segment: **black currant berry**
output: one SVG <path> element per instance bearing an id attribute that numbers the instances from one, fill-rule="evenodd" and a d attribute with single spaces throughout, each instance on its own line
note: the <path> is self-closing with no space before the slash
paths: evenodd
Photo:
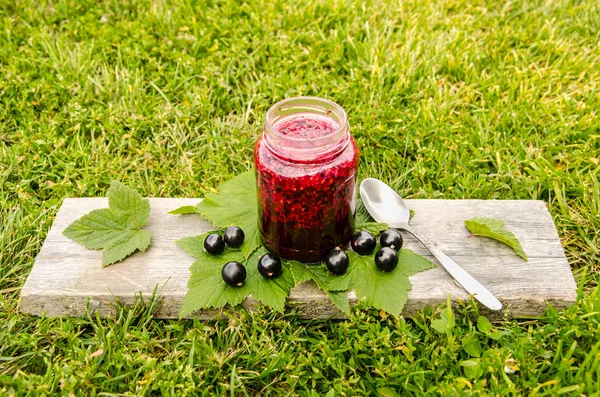
<path id="1" fill-rule="evenodd" d="M 382 247 L 375 255 L 375 263 L 378 269 L 383 272 L 389 272 L 395 269 L 398 263 L 398 253 L 393 249 L 389 247 Z"/>
<path id="2" fill-rule="evenodd" d="M 225 282 L 229 285 L 234 287 L 238 287 L 242 286 L 246 278 L 246 270 L 244 266 L 238 262 L 232 261 L 225 264 L 222 269 L 222 277 Z"/>
<path id="3" fill-rule="evenodd" d="M 280 258 L 275 255 L 271 254 L 266 254 L 261 256 L 258 262 L 258 269 L 260 274 L 264 277 L 269 279 L 277 277 L 281 273 L 282 267 Z"/>
<path id="4" fill-rule="evenodd" d="M 214 233 L 207 236 L 204 241 L 204 249 L 211 254 L 218 254 L 222 253 L 225 247 L 225 243 L 223 239 L 219 234 Z"/>
<path id="5" fill-rule="evenodd" d="M 334 275 L 340 275 L 344 274 L 347 270 L 349 265 L 349 259 L 346 253 L 338 247 L 331 251 L 326 258 L 326 265 L 329 271 Z"/>
<path id="6" fill-rule="evenodd" d="M 380 239 L 380 245 L 383 247 L 388 247 L 392 248 L 397 251 L 401 249 L 403 245 L 403 239 L 401 235 L 397 230 L 393 229 L 388 229 L 381 234 Z"/>
<path id="7" fill-rule="evenodd" d="M 356 252 L 361 255 L 367 255 L 373 252 L 373 251 L 376 246 L 376 240 L 371 233 L 365 231 L 361 231 L 354 234 L 351 240 L 352 249 Z"/>
<path id="8" fill-rule="evenodd" d="M 224 232 L 224 239 L 227 244 L 231 247 L 236 248 L 242 245 L 244 241 L 245 235 L 242 229 L 236 226 L 231 226 Z"/>

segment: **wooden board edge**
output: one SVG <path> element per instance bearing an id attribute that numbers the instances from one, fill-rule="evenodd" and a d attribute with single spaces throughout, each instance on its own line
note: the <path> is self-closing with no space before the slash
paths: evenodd
<path id="1" fill-rule="evenodd" d="M 144 295 L 139 293 L 133 296 L 119 296 L 108 294 L 92 297 L 81 295 L 68 296 L 60 295 L 53 296 L 45 294 L 21 296 L 19 304 L 19 312 L 35 316 L 56 317 L 80 317 L 97 313 L 102 317 L 114 318 L 117 311 L 117 303 L 127 306 L 133 306 L 140 298 L 147 302 L 151 294 Z M 503 300 L 504 309 L 499 312 L 490 311 L 480 305 L 480 313 L 495 319 L 508 318 L 533 317 L 541 315 L 545 312 L 549 303 L 556 309 L 565 309 L 575 304 L 577 300 L 577 292 L 560 297 L 554 297 L 550 299 L 538 299 L 527 298 Z M 297 311 L 300 319 L 347 319 L 346 315 L 338 310 L 326 296 L 314 294 L 310 299 L 289 299 L 286 306 L 286 313 Z M 154 319 L 180 319 L 179 310 L 183 302 L 184 296 L 159 296 L 159 300 L 153 313 Z M 411 317 L 421 310 L 429 306 L 436 306 L 445 303 L 437 298 L 428 299 L 408 300 L 402 313 L 402 317 Z M 213 320 L 225 317 L 225 313 L 233 308 L 228 307 L 217 310 L 202 310 L 193 313 L 183 318 L 197 318 L 201 320 Z M 255 311 L 260 304 L 251 295 L 241 305 L 245 310 Z M 352 290 L 348 294 L 351 307 L 358 303 Z M 453 305 L 458 306 L 462 300 L 452 296 Z"/>

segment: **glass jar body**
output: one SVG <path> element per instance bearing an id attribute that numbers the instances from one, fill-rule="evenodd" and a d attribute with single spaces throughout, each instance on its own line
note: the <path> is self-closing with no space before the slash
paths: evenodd
<path id="1" fill-rule="evenodd" d="M 257 173 L 258 215 L 259 228 L 263 242 L 270 251 L 284 258 L 309 263 L 322 261 L 329 251 L 338 246 L 347 245 L 353 233 L 357 186 L 356 175 L 359 153 L 355 140 L 350 135 L 345 113 L 337 104 L 319 98 L 301 97 L 280 102 L 269 110 L 263 133 L 255 145 L 254 158 Z"/>

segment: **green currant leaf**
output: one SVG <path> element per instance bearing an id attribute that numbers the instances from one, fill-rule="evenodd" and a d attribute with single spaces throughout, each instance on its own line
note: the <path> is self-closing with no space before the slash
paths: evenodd
<path id="1" fill-rule="evenodd" d="M 309 280 L 313 280 L 317 285 L 332 301 L 336 307 L 345 313 L 349 313 L 350 308 L 347 293 L 351 281 L 353 264 L 350 262 L 348 270 L 344 275 L 335 276 L 330 273 L 324 264 L 307 265 L 297 261 L 290 260 L 285 263 L 290 269 L 296 286 Z"/>
<path id="2" fill-rule="evenodd" d="M 151 240 L 151 232 L 142 229 L 149 219 L 150 211 L 150 205 L 148 200 L 141 197 L 138 192 L 114 180 L 107 193 L 110 208 L 94 210 L 75 221 L 63 231 L 63 235 L 83 245 L 89 249 L 103 249 L 102 266 L 104 267 L 122 260 L 137 250 L 144 251 L 149 247 Z"/>
<path id="3" fill-rule="evenodd" d="M 511 232 L 503 229 L 504 221 L 497 219 L 476 217 L 469 220 L 465 220 L 465 225 L 473 235 L 491 238 L 501 242 L 509 246 L 522 258 L 526 261 L 529 261 L 517 237 Z"/>
<path id="4" fill-rule="evenodd" d="M 285 303 L 290 291 L 294 286 L 294 280 L 290 269 L 282 263 L 282 273 L 277 277 L 272 279 L 268 279 L 259 274 L 258 267 L 258 262 L 261 256 L 269 252 L 261 246 L 249 257 L 246 263 L 246 268 L 248 273 L 247 278 L 251 288 L 251 294 L 256 300 L 269 307 L 279 312 L 284 313 Z"/>
<path id="5" fill-rule="evenodd" d="M 262 244 L 258 228 L 258 215 L 255 171 L 252 169 L 237 176 L 224 183 L 220 186 L 218 194 L 210 193 L 199 203 L 195 207 L 183 206 L 169 213 L 174 214 L 183 214 L 198 213 L 205 219 L 211 222 L 217 227 L 226 228 L 233 225 L 240 227 L 245 232 L 245 241 L 241 248 L 243 254 L 246 259 Z"/>
<path id="6" fill-rule="evenodd" d="M 259 302 L 279 312 L 283 312 L 285 308 L 285 303 L 291 289 L 294 285 L 293 275 L 287 266 L 283 266 L 282 273 L 274 279 L 265 279 L 258 271 L 258 261 L 260 257 L 268 252 L 262 245 L 246 259 L 241 250 L 226 247 L 224 253 L 217 255 L 211 255 L 203 249 L 204 240 L 208 234 L 215 233 L 211 231 L 199 236 L 189 237 L 177 240 L 176 244 L 198 259 L 190 268 L 191 273 L 187 294 L 180 312 L 182 317 L 198 309 L 223 307 L 227 304 L 234 306 L 240 303 L 250 294 Z M 230 261 L 236 261 L 245 265 L 247 273 L 246 281 L 242 287 L 238 288 L 229 286 L 222 280 L 221 271 L 224 264 Z"/>
<path id="7" fill-rule="evenodd" d="M 169 212 L 169 214 L 175 214 L 173 215 L 182 214 L 196 214 L 198 213 L 195 206 L 183 206 Z"/>
<path id="8" fill-rule="evenodd" d="M 326 295 L 330 298 L 333 304 L 342 312 L 346 314 L 350 314 L 350 306 L 348 298 L 347 291 L 324 291 Z"/>
<path id="9" fill-rule="evenodd" d="M 285 262 L 290 269 L 292 273 L 295 285 L 298 285 L 309 280 L 313 280 L 313 275 L 308 266 L 308 265 L 302 263 L 297 261 L 290 260 Z"/>
<path id="10" fill-rule="evenodd" d="M 174 242 L 186 251 L 192 256 L 196 258 L 200 259 L 204 258 L 207 253 L 204 249 L 204 241 L 206 237 L 214 232 L 210 231 L 201 235 L 190 237 L 182 238 Z M 226 246 L 225 251 L 231 250 L 230 248 Z"/>
<path id="11" fill-rule="evenodd" d="M 346 291 L 349 289 L 353 272 L 352 271 L 354 264 L 350 262 L 347 272 L 342 275 L 332 275 L 327 268 L 324 263 L 307 265 L 296 261 L 287 261 L 292 271 L 296 285 L 308 280 L 314 280 L 323 291 Z"/>
<path id="12" fill-rule="evenodd" d="M 188 283 L 188 290 L 185 297 L 184 302 L 180 310 L 180 316 L 182 317 L 200 309 L 213 308 L 217 309 L 228 305 L 235 306 L 243 302 L 250 293 L 251 288 L 247 278 L 245 283 L 240 287 L 232 287 L 225 283 L 221 275 L 221 271 L 225 263 L 232 261 L 243 262 L 244 258 L 241 252 L 236 250 L 226 250 L 221 254 L 215 256 L 203 251 L 195 262 L 191 265 L 190 270 L 191 274 Z"/>
<path id="13" fill-rule="evenodd" d="M 370 215 L 366 209 L 361 199 L 358 199 L 357 202 L 355 214 L 355 230 L 357 231 L 364 230 L 369 232 L 374 235 L 377 235 L 384 231 L 390 227 L 385 223 L 379 223 L 375 221 Z"/>
<path id="14" fill-rule="evenodd" d="M 381 272 L 377 268 L 374 261 L 374 255 L 362 256 L 352 251 L 348 252 L 350 263 L 354 263 L 353 274 L 351 285 L 355 292 L 357 299 L 364 300 L 367 305 L 387 312 L 393 315 L 400 315 L 408 296 L 408 291 L 412 288 L 408 277 L 418 272 L 433 268 L 433 264 L 424 258 L 407 249 L 400 249 L 399 254 L 399 262 L 397 268 L 388 273 Z"/>

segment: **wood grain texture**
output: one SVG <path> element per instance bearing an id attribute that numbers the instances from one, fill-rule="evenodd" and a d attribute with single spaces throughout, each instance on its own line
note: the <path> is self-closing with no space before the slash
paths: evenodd
<path id="1" fill-rule="evenodd" d="M 145 253 L 136 253 L 122 262 L 103 269 L 101 265 L 102 252 L 87 249 L 62 235 L 62 231 L 75 220 L 94 209 L 107 207 L 107 199 L 103 198 L 65 199 L 21 293 L 20 311 L 36 315 L 59 316 L 80 316 L 86 314 L 86 307 L 103 316 L 113 316 L 115 299 L 130 305 L 138 296 L 149 297 L 157 287 L 161 299 L 155 312 L 156 318 L 177 318 L 186 292 L 190 265 L 195 260 L 173 242 L 179 238 L 198 235 L 212 229 L 211 225 L 196 215 L 168 215 L 169 211 L 184 205 L 195 205 L 200 199 L 151 199 L 151 216 L 146 228 L 152 232 L 152 245 Z M 411 223 L 496 295 L 505 306 L 504 315 L 511 317 L 540 315 L 549 302 L 556 307 L 565 307 L 576 302 L 576 285 L 552 219 L 544 203 L 539 201 L 448 200 L 407 200 L 409 207 L 416 211 Z M 426 306 L 445 302 L 448 293 L 455 299 L 465 300 L 469 297 L 442 268 L 436 268 L 411 277 L 412 288 L 403 314 L 408 315 Z M 516 234 L 529 258 L 528 262 L 523 261 L 509 248 L 493 240 L 470 236 L 463 221 L 477 216 L 498 218 L 505 221 L 505 228 Z M 305 318 L 344 318 L 313 283 L 303 283 L 292 290 L 288 302 L 291 307 L 297 307 Z M 411 236 L 403 232 L 405 246 L 437 263 L 433 257 Z M 219 311 L 204 311 L 193 315 L 208 319 L 219 315 Z M 242 305 L 251 310 L 258 304 L 250 296 Z M 351 291 L 349 297 L 352 304 L 357 301 Z"/>

